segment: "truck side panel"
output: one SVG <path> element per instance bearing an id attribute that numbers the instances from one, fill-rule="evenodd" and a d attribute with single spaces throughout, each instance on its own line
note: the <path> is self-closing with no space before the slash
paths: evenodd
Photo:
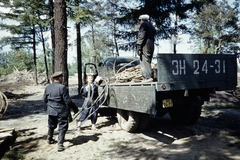
<path id="1" fill-rule="evenodd" d="M 237 83 L 237 74 L 236 55 L 216 54 L 158 54 L 157 57 L 158 69 L 157 67 L 158 73 L 158 85 L 157 90 L 162 91 L 179 90 L 192 89 L 213 88 L 219 91 L 222 90 L 229 90 L 236 89 Z M 164 84 L 167 88 L 160 87 Z"/>
<path id="2" fill-rule="evenodd" d="M 154 114 L 156 110 L 156 101 L 155 86 L 138 86 L 124 87 L 115 85 L 110 85 L 109 88 L 109 94 L 110 102 L 109 106 L 115 108 L 121 109 L 134 111 L 143 113 Z"/>

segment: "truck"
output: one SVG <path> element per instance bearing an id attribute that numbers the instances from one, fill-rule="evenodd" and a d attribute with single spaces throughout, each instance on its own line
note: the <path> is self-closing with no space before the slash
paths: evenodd
<path id="1" fill-rule="evenodd" d="M 156 57 L 157 65 L 155 71 L 155 81 L 146 83 L 139 82 L 135 83 L 131 82 L 117 83 L 116 82 L 105 84 L 107 87 L 107 93 L 104 94 L 106 101 L 105 106 L 116 109 L 117 119 L 119 124 L 122 129 L 128 132 L 134 132 L 145 129 L 148 125 L 150 117 L 161 117 L 168 113 L 173 122 L 184 125 L 195 124 L 198 120 L 201 114 L 202 106 L 204 102 L 210 100 L 210 94 L 214 94 L 218 91 L 235 90 L 237 86 L 237 55 L 223 54 L 162 54 L 158 53 Z M 101 76 L 100 71 L 97 75 Z"/>

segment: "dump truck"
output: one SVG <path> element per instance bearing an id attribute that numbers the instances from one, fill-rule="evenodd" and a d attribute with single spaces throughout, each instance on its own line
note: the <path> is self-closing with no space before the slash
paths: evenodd
<path id="1" fill-rule="evenodd" d="M 107 86 L 107 93 L 105 93 L 105 97 L 106 101 L 104 105 L 110 108 L 116 109 L 117 119 L 120 126 L 124 131 L 133 132 L 144 129 L 148 126 L 149 118 L 152 117 L 161 117 L 168 113 L 173 121 L 178 124 L 195 124 L 198 120 L 201 114 L 202 106 L 204 102 L 210 100 L 210 94 L 214 94 L 218 91 L 235 90 L 237 86 L 237 55 L 223 54 L 157 54 L 156 58 L 157 64 L 156 68 L 152 70 L 155 72 L 154 80 L 156 81 L 146 83 L 138 82 L 125 82 L 121 83 L 115 82 L 106 84 Z M 99 76 L 103 75 L 99 72 L 97 72 Z"/>

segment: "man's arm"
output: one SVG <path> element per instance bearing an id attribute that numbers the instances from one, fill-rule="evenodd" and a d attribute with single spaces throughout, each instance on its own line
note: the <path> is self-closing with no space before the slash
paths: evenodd
<path id="1" fill-rule="evenodd" d="M 65 103 L 68 108 L 69 106 L 69 109 L 72 109 L 74 113 L 77 113 L 78 112 L 78 108 L 72 101 L 71 96 L 70 98 L 69 93 L 66 87 L 63 87 L 63 97 L 64 103 Z"/>
<path id="2" fill-rule="evenodd" d="M 48 95 L 46 89 L 45 90 L 43 96 L 43 100 L 46 104 L 48 101 Z"/>
<path id="3" fill-rule="evenodd" d="M 138 37 L 137 42 L 137 53 L 140 57 L 140 61 L 142 58 L 142 53 L 143 55 L 142 48 L 143 48 L 146 36 L 146 32 L 144 24 L 145 23 L 141 24 L 140 28 L 139 29 Z"/>
<path id="4" fill-rule="evenodd" d="M 143 44 L 145 40 L 146 34 L 145 24 L 144 23 L 142 24 L 141 25 L 139 29 L 138 37 L 137 41 L 137 45 L 143 47 Z"/>

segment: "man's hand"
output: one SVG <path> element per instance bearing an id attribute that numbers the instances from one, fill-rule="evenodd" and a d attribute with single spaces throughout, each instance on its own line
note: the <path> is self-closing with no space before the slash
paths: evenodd
<path id="1" fill-rule="evenodd" d="M 141 58 L 142 54 L 142 51 L 139 50 L 138 53 L 138 54 Z"/>
<path id="2" fill-rule="evenodd" d="M 74 111 L 74 115 L 78 113 L 79 111 L 79 109 L 75 110 Z"/>
<path id="3" fill-rule="evenodd" d="M 137 53 L 141 58 L 142 53 L 142 49 L 140 45 L 137 45 Z"/>
<path id="4" fill-rule="evenodd" d="M 72 122 L 73 120 L 71 113 L 69 113 L 68 118 L 69 122 Z"/>

